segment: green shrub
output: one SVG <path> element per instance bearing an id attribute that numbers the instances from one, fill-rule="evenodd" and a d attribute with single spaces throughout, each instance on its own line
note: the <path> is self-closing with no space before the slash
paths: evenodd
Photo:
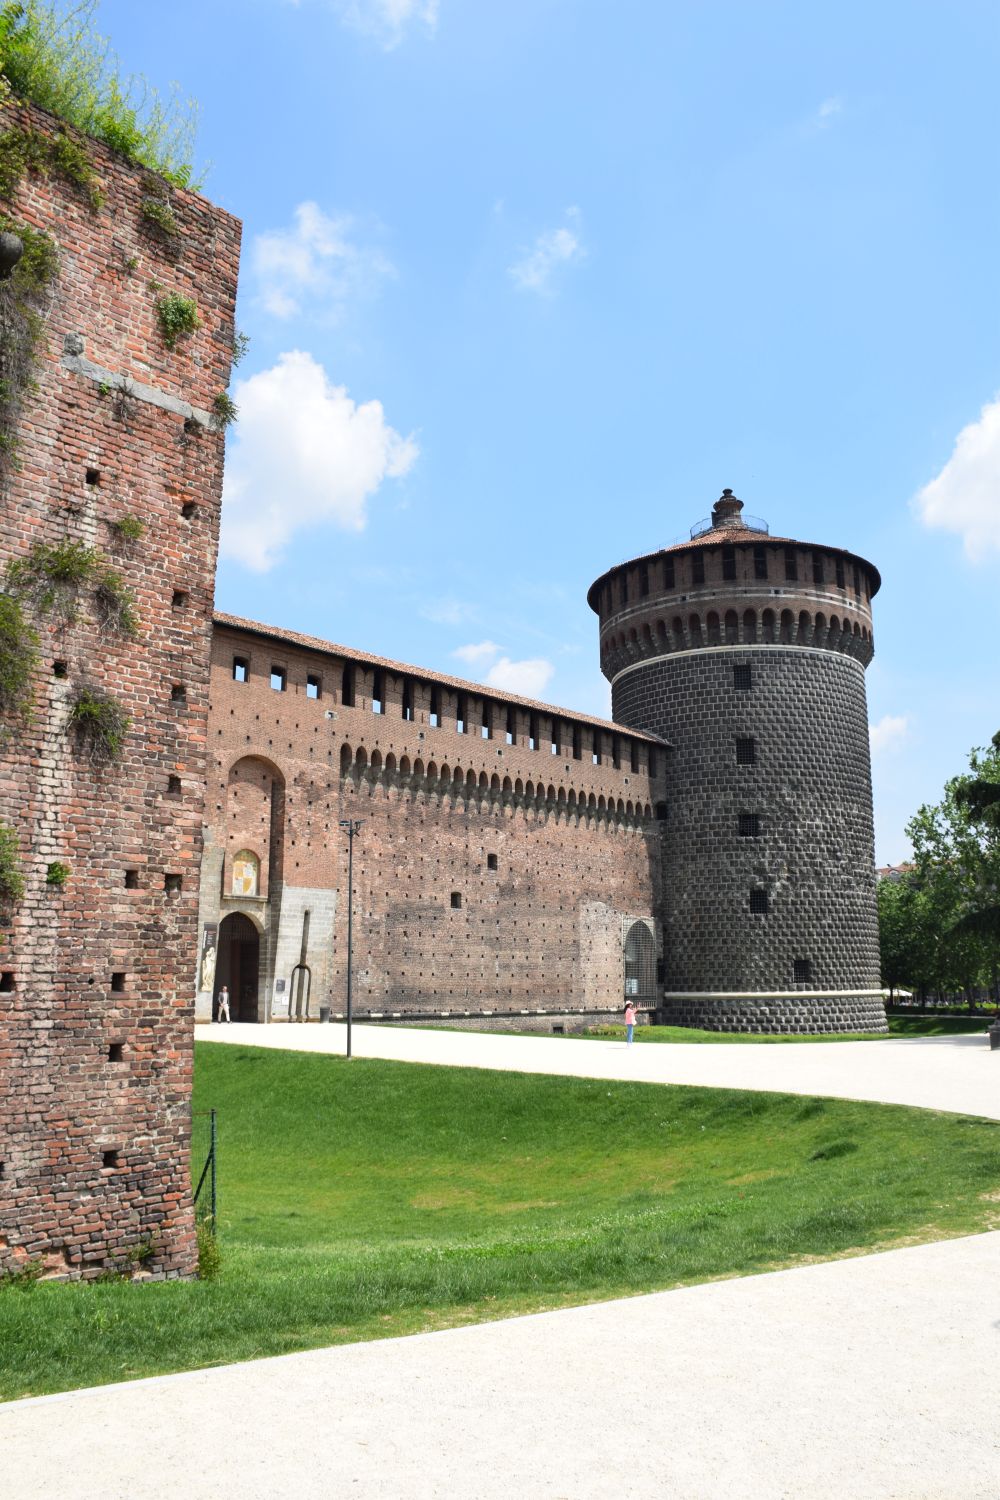
<path id="1" fill-rule="evenodd" d="M 120 760 L 131 721 L 124 709 L 108 694 L 102 690 L 91 686 L 83 686 L 79 690 L 71 706 L 69 724 L 78 754 L 97 768 Z"/>
<path id="2" fill-rule="evenodd" d="M 226 391 L 217 394 L 213 402 L 213 413 L 215 425 L 218 430 L 224 430 L 238 419 L 238 408 Z"/>
<path id="3" fill-rule="evenodd" d="M 122 516 L 108 523 L 112 538 L 112 545 L 119 550 L 130 552 L 145 533 L 145 525 L 138 517 L 131 513 L 127 513 Z"/>
<path id="4" fill-rule="evenodd" d="M 26 725 L 31 722 L 33 706 L 33 679 L 39 665 L 38 634 L 26 619 L 19 601 L 9 594 L 0 593 L 0 744 L 16 725 Z"/>
<path id="5" fill-rule="evenodd" d="M 214 1280 L 218 1275 L 221 1268 L 221 1256 L 216 1235 L 212 1226 L 208 1220 L 200 1219 L 196 1225 L 198 1253 L 198 1275 L 201 1280 Z"/>
<path id="6" fill-rule="evenodd" d="M 77 0 L 69 6 L 53 0 L 24 0 L 24 4 L 5 4 L 0 7 L 0 72 L 16 95 L 40 105 L 78 129 L 105 142 L 108 146 L 182 187 L 197 186 L 192 167 L 192 147 L 197 124 L 197 106 L 174 91 L 166 101 L 143 79 L 123 74 L 108 41 L 96 31 L 94 22 L 97 0 Z"/>
<path id="7" fill-rule="evenodd" d="M 0 133 L 0 194 L 10 199 L 25 175 L 33 173 L 43 176 L 56 175 L 79 191 L 95 213 L 104 201 L 99 179 L 87 153 L 78 143 L 61 133 L 51 136 L 31 128 L 15 126 Z"/>
<path id="8" fill-rule="evenodd" d="M 61 889 L 67 882 L 71 871 L 69 865 L 60 861 L 53 861 L 48 864 L 46 875 L 46 885 Z"/>
<path id="9" fill-rule="evenodd" d="M 35 542 L 27 556 L 10 561 L 6 570 L 7 584 L 12 593 L 25 602 L 39 616 L 53 615 L 67 625 L 76 620 L 80 591 L 97 577 L 102 561 L 100 552 L 79 542 L 64 541 L 54 545 L 42 542 Z"/>
<path id="10" fill-rule="evenodd" d="M 196 302 L 191 298 L 175 293 L 169 293 L 157 299 L 156 307 L 159 324 L 164 343 L 169 350 L 174 350 L 179 340 L 190 335 L 202 324 Z"/>
<path id="11" fill-rule="evenodd" d="M 29 1259 L 18 1269 L 0 1273 L 0 1290 L 10 1289 L 14 1290 L 29 1291 L 33 1289 L 44 1274 L 44 1262 L 42 1258 Z"/>
<path id="12" fill-rule="evenodd" d="M 233 366 L 238 366 L 248 352 L 250 345 L 250 336 L 240 329 L 235 329 L 233 335 L 233 341 L 232 362 Z"/>
<path id="13" fill-rule="evenodd" d="M 134 639 L 139 633 L 139 624 L 135 609 L 135 596 L 115 570 L 107 568 L 99 576 L 94 591 L 94 603 L 97 620 L 102 628 Z"/>
<path id="14" fill-rule="evenodd" d="M 170 206 L 166 201 L 159 197 L 147 196 L 141 200 L 140 213 L 146 227 L 151 228 L 158 234 L 167 239 L 174 239 L 180 234 L 179 226 Z"/>
<path id="15" fill-rule="evenodd" d="M 20 853 L 16 832 L 8 825 L 0 823 L 0 907 L 7 907 L 21 900 L 24 894 L 25 884 L 20 865 Z"/>
<path id="16" fill-rule="evenodd" d="M 25 395 L 32 388 L 35 359 L 44 339 L 43 315 L 47 308 L 50 288 L 58 273 L 58 259 L 53 240 L 43 232 L 5 215 L 0 215 L 0 228 L 18 235 L 24 247 L 23 254 L 10 277 L 0 283 L 0 478 L 17 458 L 16 429 Z M 2 170 L 2 157 L 0 153 L 0 174 Z"/>

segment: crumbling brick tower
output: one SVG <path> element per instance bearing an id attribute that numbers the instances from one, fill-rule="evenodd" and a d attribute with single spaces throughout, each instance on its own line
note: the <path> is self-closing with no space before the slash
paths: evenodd
<path id="1" fill-rule="evenodd" d="M 876 917 L 870 761 L 864 671 L 873 653 L 870 602 L 881 581 L 873 565 L 844 550 L 769 536 L 767 524 L 741 515 L 743 504 L 726 489 L 709 520 L 692 529 L 691 540 L 613 568 L 594 583 L 587 598 L 600 617 L 601 667 L 612 683 L 614 720 L 660 735 L 672 744 L 663 832 L 663 914 L 667 968 L 663 1021 L 722 1030 L 805 1031 L 884 1030 Z"/>
<path id="2" fill-rule="evenodd" d="M 195 949 L 208 707 L 209 652 L 224 443 L 216 400 L 230 381 L 240 225 L 196 194 L 176 189 L 35 108 L 0 109 L 0 180 L 4 188 L 0 275 L 4 387 L 0 387 L 0 608 L 8 646 L 0 689 L 4 737 L 0 753 L 0 822 L 8 832 L 0 866 L 0 1271 L 33 1262 L 49 1274 L 88 1277 L 112 1266 L 166 1276 L 190 1275 L 196 1263 L 189 1171 L 193 1014 L 192 953 Z M 31 668 L 26 684 L 17 682 L 17 660 Z"/>

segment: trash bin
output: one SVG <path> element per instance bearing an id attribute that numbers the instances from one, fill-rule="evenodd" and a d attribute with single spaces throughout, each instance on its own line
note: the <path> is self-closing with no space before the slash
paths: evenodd
<path id="1" fill-rule="evenodd" d="M 991 1050 L 1000 1050 L 1000 1024 L 995 1023 L 988 1028 L 988 1034 L 990 1041 L 990 1046 Z"/>
<path id="2" fill-rule="evenodd" d="M 319 1019 L 321 1023 L 328 1023 L 330 1018 L 331 1007 L 327 1006 L 320 1006 L 319 1011 Z"/>

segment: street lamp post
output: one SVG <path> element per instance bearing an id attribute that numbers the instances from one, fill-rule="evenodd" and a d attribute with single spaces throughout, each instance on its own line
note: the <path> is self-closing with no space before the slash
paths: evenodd
<path id="1" fill-rule="evenodd" d="M 349 858 L 348 871 L 348 924 L 347 947 L 347 1010 L 346 1057 L 351 1059 L 352 1053 L 352 924 L 353 902 L 353 840 L 362 825 L 363 820 L 357 819 L 339 820 L 339 826 L 347 830 Z"/>

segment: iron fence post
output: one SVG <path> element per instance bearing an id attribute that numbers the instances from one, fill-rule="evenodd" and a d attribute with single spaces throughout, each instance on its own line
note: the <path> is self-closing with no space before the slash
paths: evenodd
<path id="1" fill-rule="evenodd" d="M 211 1209 L 212 1231 L 216 1232 L 217 1189 L 216 1146 L 217 1142 L 216 1109 L 212 1108 L 210 1114 L 210 1141 L 211 1175 L 210 1191 L 211 1195 Z"/>

